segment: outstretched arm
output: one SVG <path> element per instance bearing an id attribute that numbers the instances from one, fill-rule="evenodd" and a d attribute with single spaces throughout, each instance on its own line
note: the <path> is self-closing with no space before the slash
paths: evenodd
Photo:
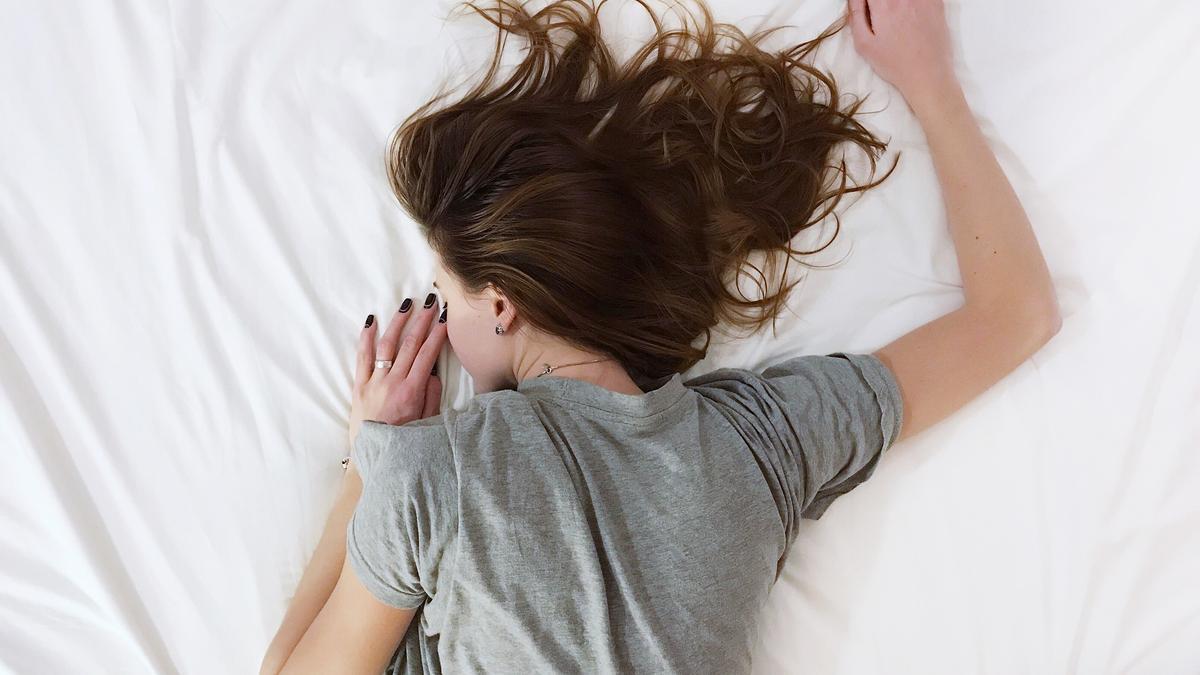
<path id="1" fill-rule="evenodd" d="M 900 90 L 925 130 L 937 173 L 963 282 L 965 306 L 907 333 L 874 353 L 894 371 L 906 405 L 899 441 L 940 421 L 989 388 L 1031 356 L 1058 331 L 1061 321 L 1050 274 L 1027 216 L 970 110 L 952 65 L 949 36 L 944 17 L 942 0 L 850 0 L 850 20 L 856 48 L 877 72 Z"/>

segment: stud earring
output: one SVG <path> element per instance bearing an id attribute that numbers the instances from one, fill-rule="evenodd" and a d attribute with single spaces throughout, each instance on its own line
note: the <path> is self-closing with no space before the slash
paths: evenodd
<path id="1" fill-rule="evenodd" d="M 497 324 L 495 328 L 495 332 L 497 335 L 501 335 L 504 333 L 504 329 L 501 325 Z"/>

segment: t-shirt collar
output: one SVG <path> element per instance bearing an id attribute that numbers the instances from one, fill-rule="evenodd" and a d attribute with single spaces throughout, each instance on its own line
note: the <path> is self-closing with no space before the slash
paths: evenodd
<path id="1" fill-rule="evenodd" d="M 584 380 L 548 374 L 540 377 L 535 376 L 517 382 L 516 391 L 536 397 L 554 397 L 632 417 L 646 417 L 659 413 L 677 402 L 687 389 L 683 384 L 681 373 L 674 373 L 655 382 L 657 387 L 636 395 L 616 392 Z"/>

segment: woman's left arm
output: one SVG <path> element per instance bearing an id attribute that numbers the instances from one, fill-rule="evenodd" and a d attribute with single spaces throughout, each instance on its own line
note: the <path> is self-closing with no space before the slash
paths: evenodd
<path id="1" fill-rule="evenodd" d="M 340 576 L 346 555 L 346 528 L 362 491 L 362 481 L 352 463 L 344 473 L 338 495 L 314 554 L 300 581 L 295 595 L 274 638 L 270 644 L 260 668 L 260 675 L 276 675 L 280 670 L 328 600 Z"/>
<path id="2" fill-rule="evenodd" d="M 347 524 L 361 494 L 361 481 L 350 476 L 353 469 L 348 469 L 346 479 L 316 553 L 302 579 L 295 599 L 260 671 L 264 675 L 279 675 L 339 673 L 373 675 L 383 672 L 414 618 L 418 608 L 394 607 L 380 601 L 360 581 L 346 557 L 346 536 Z"/>
<path id="3" fill-rule="evenodd" d="M 416 610 L 394 607 L 381 602 L 362 585 L 346 558 L 346 532 L 364 486 L 354 463 L 347 465 L 339 492 L 317 547 L 277 633 L 268 648 L 260 668 L 260 675 L 277 675 L 287 667 L 287 672 L 381 672 L 405 633 Z M 446 338 L 445 309 L 436 323 L 437 305 L 431 304 L 409 321 L 410 311 L 397 312 L 376 348 L 377 327 L 371 314 L 360 335 L 350 418 L 349 441 L 352 448 L 362 420 L 369 419 L 397 425 L 440 413 L 441 381 L 431 372 Z M 391 368 L 375 369 L 376 357 L 394 362 Z"/>

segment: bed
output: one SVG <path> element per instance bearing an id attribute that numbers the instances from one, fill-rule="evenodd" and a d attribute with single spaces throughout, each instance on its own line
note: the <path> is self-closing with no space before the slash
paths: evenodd
<path id="1" fill-rule="evenodd" d="M 0 673 L 255 673 L 320 534 L 341 472 L 356 335 L 365 317 L 428 291 L 433 258 L 387 189 L 381 154 L 388 132 L 446 76 L 465 73 L 491 36 L 478 22 L 442 22 L 453 3 L 424 0 L 7 3 L 0 10 L 0 366 Z M 1188 0 L 1131 2 L 947 2 L 957 69 L 969 100 L 1028 213 L 1054 276 L 1064 320 L 1062 331 L 1031 359 L 952 417 L 891 449 L 870 481 L 839 499 L 819 521 L 807 521 L 764 613 L 754 671 L 764 673 L 882 673 L 1179 674 L 1200 672 L 1200 222 L 1195 202 L 1200 137 L 1193 130 L 1200 78 L 1200 6 Z M 809 272 L 775 333 L 720 341 L 687 377 L 727 365 L 761 369 L 792 354 L 873 350 L 962 303 L 961 282 L 924 136 L 904 101 L 857 56 L 846 30 L 818 53 L 848 93 L 869 94 L 864 121 L 903 154 L 894 176 L 844 210 L 838 243 L 814 260 L 838 265 Z M 715 16 L 751 28 L 788 22 L 798 40 L 812 37 L 844 9 L 841 0 L 712 0 Z M 447 407 L 465 406 L 471 382 L 450 351 L 441 360 Z M 621 8 L 614 21 L 635 21 L 635 11 Z"/>

